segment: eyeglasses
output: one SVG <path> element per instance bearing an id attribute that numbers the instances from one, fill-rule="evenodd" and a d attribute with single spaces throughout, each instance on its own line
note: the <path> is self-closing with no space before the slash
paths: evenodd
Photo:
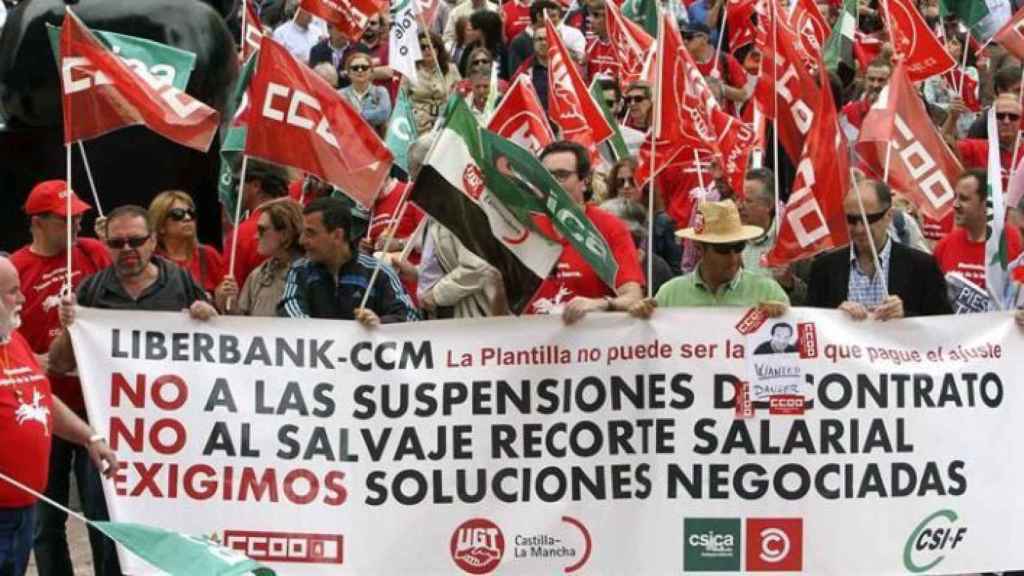
<path id="1" fill-rule="evenodd" d="M 883 218 L 888 211 L 888 208 L 875 213 L 866 214 L 866 219 L 869 224 L 874 224 Z M 854 226 L 859 223 L 862 223 L 864 218 L 859 214 L 846 214 L 846 219 L 849 226 Z"/>
<path id="2" fill-rule="evenodd" d="M 196 213 L 194 209 L 188 208 L 173 208 L 168 211 L 168 218 L 174 221 L 181 222 L 187 220 L 194 221 L 196 217 Z"/>
<path id="3" fill-rule="evenodd" d="M 1004 112 L 997 112 L 996 117 L 998 121 L 1008 121 L 1016 122 L 1020 120 L 1020 115 L 1012 113 Z"/>
<path id="4" fill-rule="evenodd" d="M 108 238 L 106 242 L 109 247 L 116 250 L 122 250 L 129 247 L 136 249 L 144 245 L 149 240 L 150 234 L 145 236 L 138 237 Z"/>
<path id="5" fill-rule="evenodd" d="M 349 66 L 349 71 L 354 72 L 364 72 L 368 71 L 370 67 L 367 65 L 351 65 L 353 66 Z"/>
<path id="6" fill-rule="evenodd" d="M 742 253 L 746 246 L 746 241 L 741 241 L 739 242 L 720 244 L 710 244 L 711 249 L 715 252 L 722 255 Z"/>
<path id="7" fill-rule="evenodd" d="M 578 173 L 575 172 L 577 171 L 561 169 L 557 169 L 555 170 L 550 170 L 551 175 L 559 182 L 563 182 L 567 180 Z"/>
<path id="8" fill-rule="evenodd" d="M 488 59 L 476 59 L 478 60 L 474 60 L 470 63 L 474 66 L 483 65 L 490 65 L 491 61 Z"/>
<path id="9" fill-rule="evenodd" d="M 645 96 L 636 96 L 626 96 L 623 101 L 628 105 L 632 105 L 641 103 L 649 99 Z"/>

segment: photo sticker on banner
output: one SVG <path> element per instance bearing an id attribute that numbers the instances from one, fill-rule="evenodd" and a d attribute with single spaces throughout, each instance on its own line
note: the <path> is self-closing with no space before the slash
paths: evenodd
<path id="1" fill-rule="evenodd" d="M 739 518 L 684 518 L 684 572 L 710 572 L 739 571 L 741 567 L 741 523 Z"/>
<path id="2" fill-rule="evenodd" d="M 813 398 L 813 387 L 805 382 L 801 361 L 802 357 L 796 324 L 791 321 L 769 320 L 761 325 L 757 330 L 747 334 L 746 347 L 749 352 L 746 357 L 749 383 L 749 399 L 757 407 L 772 407 L 771 401 L 774 396 L 798 396 L 807 400 L 807 408 Z M 772 414 L 787 413 L 772 411 Z"/>

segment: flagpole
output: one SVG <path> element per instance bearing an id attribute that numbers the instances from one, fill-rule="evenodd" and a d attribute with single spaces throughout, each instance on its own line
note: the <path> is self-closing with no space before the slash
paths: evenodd
<path id="1" fill-rule="evenodd" d="M 97 212 L 100 218 L 104 217 L 103 211 L 100 202 L 97 189 L 91 172 L 91 168 L 88 160 L 86 154 L 83 141 L 79 140 L 77 143 L 83 160 L 87 177 L 92 193 Z"/>
<path id="2" fill-rule="evenodd" d="M 729 0 L 723 0 L 720 15 L 719 37 L 717 41 L 714 61 L 713 65 L 712 76 L 718 71 L 721 51 L 725 33 L 726 17 Z"/>
<path id="3" fill-rule="evenodd" d="M 240 55 L 245 55 L 245 47 L 247 43 L 247 32 L 246 28 L 248 7 L 248 0 L 242 0 L 240 4 L 241 8 L 241 27 L 240 31 L 241 35 L 240 44 Z"/>
<path id="4" fill-rule="evenodd" d="M 72 177 L 71 173 L 72 151 L 71 143 L 66 143 L 66 192 L 65 196 L 66 203 L 65 207 L 66 213 L 66 263 L 65 284 L 64 288 L 67 295 L 71 295 L 72 289 L 72 222 L 73 218 L 72 213 Z"/>
<path id="5" fill-rule="evenodd" d="M 875 267 L 875 273 L 874 278 L 881 280 L 881 268 L 879 254 L 871 231 L 863 201 L 859 189 L 859 182 L 857 181 L 856 174 L 851 166 L 850 171 L 854 188 L 855 196 L 857 199 L 859 210 L 871 251 Z M 886 297 L 889 295 L 888 288 L 884 281 L 882 283 L 882 288 Z"/>
<path id="6" fill-rule="evenodd" d="M 390 245 L 397 230 L 397 226 L 404 214 L 409 203 L 407 200 L 408 191 L 412 189 L 413 185 L 411 182 L 404 192 L 400 200 L 401 204 L 399 211 L 392 219 L 385 233 L 383 247 L 385 252 Z M 375 258 L 377 261 L 360 304 L 359 308 L 365 308 L 367 302 L 373 286 L 382 266 L 383 258 Z"/>
<path id="7" fill-rule="evenodd" d="M 771 1 L 772 21 L 772 36 L 773 54 L 772 58 L 773 96 L 773 110 L 775 115 L 773 129 L 773 209 L 776 213 L 776 217 L 772 221 L 772 236 L 777 236 L 779 228 L 778 208 L 780 201 L 780 175 L 781 171 L 779 153 L 780 142 L 779 137 L 779 126 L 778 81 L 777 73 L 778 69 L 777 29 L 778 23 L 777 2 Z M 765 65 L 762 59 L 761 66 Z"/>
<path id="8" fill-rule="evenodd" d="M 234 278 L 235 266 L 238 246 L 239 230 L 241 223 L 241 216 L 248 156 L 243 153 L 235 211 L 234 216 L 234 226 L 232 232 L 232 246 L 229 260 L 229 264 L 227 277 Z M 232 298 L 228 298 L 226 304 L 226 309 L 230 309 L 232 304 Z"/>
<path id="9" fill-rule="evenodd" d="M 655 52 L 657 56 L 654 87 L 652 91 L 653 116 L 651 126 L 651 142 L 648 181 L 648 215 L 647 260 L 647 270 L 646 285 L 648 298 L 653 298 L 653 278 L 654 208 L 656 156 L 656 141 L 660 127 L 661 119 L 660 102 L 653 101 L 660 96 L 662 80 L 663 47 L 664 39 L 663 35 L 667 33 L 663 24 L 664 19 L 660 15 L 659 8 L 656 3 L 656 13 L 658 17 L 658 33 L 657 44 Z"/>
<path id="10" fill-rule="evenodd" d="M 890 171 L 890 163 L 892 148 L 892 142 L 891 140 L 887 143 L 886 150 L 885 161 L 883 173 L 883 183 L 888 184 L 888 178 Z"/>
<path id="11" fill-rule="evenodd" d="M 1017 158 L 1021 141 L 1021 131 L 1019 126 L 1016 134 L 1013 152 L 1013 156 L 1011 157 L 1010 178 L 1008 182 L 1007 190 L 1003 192 L 1009 192 L 1009 182 L 1012 182 L 1012 178 L 1019 168 Z M 1020 106 L 1024 109 L 1024 82 L 1022 82 L 1019 92 L 1018 101 Z"/>
<path id="12" fill-rule="evenodd" d="M 957 90 L 957 96 L 963 97 L 962 91 L 966 75 L 967 58 L 970 50 L 969 49 L 970 31 L 968 30 L 965 34 L 965 39 L 962 47 L 963 57 L 963 61 L 960 70 L 960 81 Z"/>

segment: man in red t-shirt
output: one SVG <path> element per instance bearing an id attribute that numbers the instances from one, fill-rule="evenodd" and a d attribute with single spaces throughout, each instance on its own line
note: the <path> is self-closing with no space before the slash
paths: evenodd
<path id="1" fill-rule="evenodd" d="M 644 279 L 636 249 L 627 226 L 613 215 L 584 202 L 584 195 L 590 175 L 590 160 L 586 149 L 574 142 L 558 141 L 546 146 L 540 156 L 543 165 L 577 204 L 584 208 L 586 216 L 597 228 L 607 243 L 618 266 L 614 290 L 605 284 L 567 239 L 561 238 L 563 251 L 550 276 L 543 282 L 534 299 L 527 308 L 527 313 L 539 313 L 544 310 L 555 313 L 560 312 L 567 324 L 577 321 L 591 311 L 625 311 L 642 298 Z"/>
<path id="2" fill-rule="evenodd" d="M 987 220 L 986 215 L 986 192 L 987 173 L 977 169 L 971 169 L 962 174 L 956 183 L 954 208 L 956 228 L 935 246 L 934 256 L 943 273 L 956 272 L 982 289 L 986 289 L 986 280 L 984 256 L 985 252 Z M 1021 240 L 1020 233 L 1010 225 L 1005 230 L 1009 261 L 1015 260 L 1021 252 Z"/>
<path id="3" fill-rule="evenodd" d="M 31 243 L 15 252 L 10 259 L 19 272 L 22 292 L 26 299 L 21 315 L 25 321 L 21 332 L 33 352 L 41 356 L 47 354 L 52 341 L 61 331 L 58 313 L 60 296 L 67 277 L 67 233 L 66 222 L 68 193 L 71 201 L 72 226 L 71 283 L 74 290 L 86 277 L 111 264 L 109 253 L 102 243 L 94 239 L 78 237 L 81 215 L 91 208 L 72 191 L 68 192 L 64 180 L 52 180 L 39 183 L 31 190 L 23 209 L 30 219 Z M 96 517 L 103 506 L 103 493 L 88 487 L 98 487 L 86 448 L 55 438 L 50 454 L 49 475 L 46 491 L 48 497 L 66 506 L 69 499 L 70 475 L 74 473 L 87 517 Z M 38 510 L 35 543 L 39 570 L 42 575 L 61 573 L 71 566 L 66 537 L 66 514 L 49 505 Z M 49 374 L 52 392 L 80 417 L 85 418 L 85 406 L 79 379 L 75 376 Z M 102 565 L 102 535 L 90 530 L 94 565 Z"/>
<path id="4" fill-rule="evenodd" d="M 21 292 L 18 271 L 8 258 L 0 256 L 0 439 L 0 472 L 37 492 L 46 489 L 52 435 L 85 447 L 94 464 L 109 478 L 117 468 L 117 459 L 103 438 L 51 393 L 49 382 L 29 344 L 17 330 L 21 322 L 21 312 L 26 301 Z M 0 574 L 16 576 L 23 576 L 26 572 L 32 545 L 36 497 L 7 482 L 0 480 Z"/>
<path id="5" fill-rule="evenodd" d="M 284 169 L 272 164 L 250 159 L 247 166 L 242 202 L 244 210 L 249 214 L 238 226 L 237 239 L 237 248 L 233 267 L 228 272 L 227 276 L 233 277 L 238 286 L 242 286 L 250 273 L 265 260 L 266 256 L 260 255 L 258 251 L 258 226 L 259 214 L 258 207 L 265 202 L 284 196 L 288 193 L 289 179 Z M 225 240 L 223 259 L 231 267 L 233 236 L 228 235 Z"/>
<path id="6" fill-rule="evenodd" d="M 993 105 L 996 110 L 1003 190 L 1007 190 L 1010 172 L 1024 154 L 1024 146 L 1017 150 L 1016 162 L 1012 162 L 1021 116 L 1021 107 L 1016 94 L 999 94 Z M 955 141 L 955 150 L 965 168 L 973 168 L 988 169 L 988 139 L 956 139 L 954 135 L 956 119 L 963 110 L 962 104 L 958 98 L 950 108 L 950 112 L 943 126 L 944 137 L 950 142 Z"/>
<path id="7" fill-rule="evenodd" d="M 721 103 L 727 112 L 735 115 L 736 111 L 750 97 L 752 90 L 748 89 L 748 76 L 745 70 L 735 57 L 723 51 L 716 56 L 716 47 L 710 43 L 711 30 L 707 25 L 699 22 L 691 22 L 681 33 L 687 48 L 701 73 L 710 81 L 720 83 L 723 98 Z"/>
<path id="8" fill-rule="evenodd" d="M 608 36 L 605 4 L 603 0 L 590 2 L 591 18 L 591 25 L 594 35 L 587 38 L 585 61 L 587 78 L 592 80 L 597 74 L 602 74 L 611 78 L 619 79 L 620 67 L 617 56 Z"/>

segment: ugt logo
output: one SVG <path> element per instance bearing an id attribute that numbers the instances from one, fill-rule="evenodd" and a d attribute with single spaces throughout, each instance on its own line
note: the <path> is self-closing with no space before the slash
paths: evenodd
<path id="1" fill-rule="evenodd" d="M 920 522 L 908 539 L 904 548 L 903 560 L 906 569 L 912 573 L 919 573 L 929 571 L 945 559 L 945 555 L 940 552 L 955 550 L 958 545 L 962 543 L 967 532 L 967 526 L 954 526 L 959 519 L 957 514 L 953 510 L 943 509 L 933 513 Z M 930 562 L 926 562 L 928 558 L 932 558 Z"/>
<path id="2" fill-rule="evenodd" d="M 505 548 L 505 540 L 499 527 L 488 519 L 480 518 L 474 518 L 464 522 L 454 531 L 450 543 L 450 552 L 454 562 L 462 570 L 467 573 L 477 575 L 492 573 L 501 561 Z"/>

